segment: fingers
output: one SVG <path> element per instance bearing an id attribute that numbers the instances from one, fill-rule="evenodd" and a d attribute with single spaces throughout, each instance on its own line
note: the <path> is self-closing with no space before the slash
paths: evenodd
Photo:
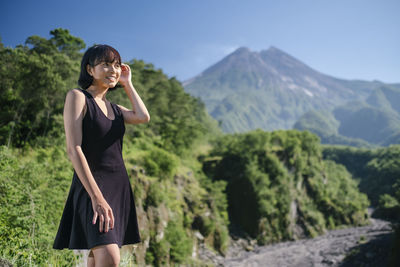
<path id="1" fill-rule="evenodd" d="M 99 231 L 102 232 L 108 232 L 108 231 L 113 229 L 114 227 L 114 218 L 113 213 L 111 209 L 110 209 L 104 214 L 106 215 L 101 214 L 99 217 Z M 96 213 L 96 218 L 97 216 L 97 211 Z"/>
<path id="2" fill-rule="evenodd" d="M 99 231 L 102 232 L 103 232 L 103 228 L 104 222 L 105 221 L 104 218 L 103 214 L 100 215 L 99 226 Z"/>
<path id="3" fill-rule="evenodd" d="M 114 227 L 114 218 L 112 210 L 110 208 L 110 229 L 113 229 Z"/>
<path id="4" fill-rule="evenodd" d="M 126 69 L 124 70 L 129 71 L 130 69 L 129 65 L 125 64 L 122 64 L 123 69 Z"/>
<path id="5" fill-rule="evenodd" d="M 94 214 L 92 222 L 92 224 L 95 224 L 98 216 L 97 210 Z"/>
<path id="6" fill-rule="evenodd" d="M 105 222 L 105 232 L 108 232 L 109 230 L 110 218 L 111 217 L 107 216 Z"/>
<path id="7" fill-rule="evenodd" d="M 115 220 L 114 217 L 113 212 L 110 206 L 106 203 L 103 203 L 98 205 L 96 209 L 94 207 L 94 214 L 92 222 L 94 224 L 96 224 L 97 218 L 99 222 L 99 231 L 102 232 L 108 232 L 108 231 L 113 229 Z"/>
<path id="8" fill-rule="evenodd" d="M 105 218 L 105 224 L 104 228 L 105 232 L 107 232 L 112 229 L 114 228 L 114 218 L 113 213 L 111 208 L 107 210 L 107 216 Z"/>

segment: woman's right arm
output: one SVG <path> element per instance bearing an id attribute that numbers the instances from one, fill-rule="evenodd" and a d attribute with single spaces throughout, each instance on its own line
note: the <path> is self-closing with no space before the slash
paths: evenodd
<path id="1" fill-rule="evenodd" d="M 68 156 L 81 182 L 91 198 L 94 215 L 92 222 L 94 225 L 99 217 L 99 229 L 101 233 L 104 227 L 105 232 L 114 227 L 114 218 L 112 210 L 104 198 L 91 172 L 84 154 L 81 147 L 82 139 L 82 121 L 84 116 L 85 102 L 85 95 L 75 89 L 68 91 L 66 98 L 64 108 L 64 123 L 66 138 L 66 143 Z"/>

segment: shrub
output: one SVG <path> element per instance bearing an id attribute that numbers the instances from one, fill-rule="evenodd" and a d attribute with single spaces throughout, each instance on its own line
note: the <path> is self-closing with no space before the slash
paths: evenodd
<path id="1" fill-rule="evenodd" d="M 56 260 L 60 266 L 67 266 L 77 261 L 72 251 L 56 251 L 51 248 L 56 234 L 58 224 L 63 208 L 66 195 L 72 176 L 69 166 L 64 154 L 58 148 L 37 150 L 28 160 L 22 156 L 17 157 L 15 152 L 3 146 L 0 151 L 0 256 L 7 259 L 18 266 L 39 265 L 49 264 Z"/>
<path id="2" fill-rule="evenodd" d="M 153 147 L 148 154 L 145 159 L 144 165 L 147 173 L 152 176 L 156 176 L 162 179 L 166 179 L 173 176 L 176 169 L 178 165 L 178 160 L 176 156 L 164 150 L 159 148 Z"/>
<path id="3" fill-rule="evenodd" d="M 185 261 L 186 258 L 191 254 L 192 246 L 192 241 L 187 235 L 183 227 L 180 223 L 173 221 L 169 221 L 167 226 L 165 230 L 165 239 L 169 242 L 170 246 L 170 254 L 171 260 L 177 263 L 181 263 Z"/>

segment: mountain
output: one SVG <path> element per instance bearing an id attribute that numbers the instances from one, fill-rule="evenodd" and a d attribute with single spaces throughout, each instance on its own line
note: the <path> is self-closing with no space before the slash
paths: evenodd
<path id="1" fill-rule="evenodd" d="M 315 111 L 310 111 L 302 115 L 298 121 L 293 127 L 300 130 L 308 130 L 315 133 L 321 137 L 322 143 L 335 144 L 341 144 L 359 146 L 366 146 L 366 142 L 376 145 L 387 145 L 400 143 L 400 85 L 385 85 L 371 92 L 365 101 L 352 101 L 342 105 L 338 106 L 331 111 L 326 111 L 323 113 Z"/>
<path id="2" fill-rule="evenodd" d="M 222 129 L 226 132 L 243 132 L 258 128 L 266 130 L 290 129 L 303 114 L 311 110 L 328 110 L 350 101 L 358 101 L 366 99 L 374 89 L 384 84 L 380 82 L 353 81 L 338 79 L 321 73 L 311 68 L 297 59 L 275 47 L 271 47 L 267 50 L 256 52 L 251 51 L 247 48 L 243 47 L 238 49 L 197 76 L 183 83 L 185 90 L 192 95 L 202 99 L 209 113 L 221 123 Z"/>

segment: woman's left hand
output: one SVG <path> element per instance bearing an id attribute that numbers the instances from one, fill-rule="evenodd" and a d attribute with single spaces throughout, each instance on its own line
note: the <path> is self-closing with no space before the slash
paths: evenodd
<path id="1" fill-rule="evenodd" d="M 126 87 L 131 81 L 132 76 L 131 75 L 131 71 L 129 65 L 125 64 L 121 64 L 121 75 L 119 81 L 123 87 Z"/>

